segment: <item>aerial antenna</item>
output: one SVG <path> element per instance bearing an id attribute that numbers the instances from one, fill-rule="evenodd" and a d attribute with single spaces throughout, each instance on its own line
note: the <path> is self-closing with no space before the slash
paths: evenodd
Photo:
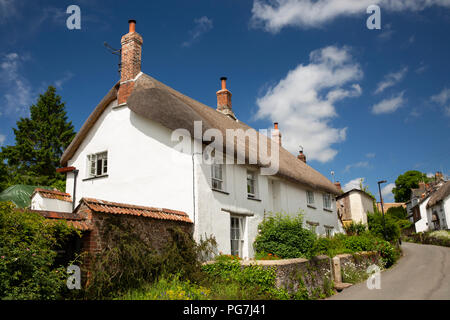
<path id="1" fill-rule="evenodd" d="M 300 145 L 299 148 L 300 146 L 300 151 L 302 154 L 304 149 L 303 146 Z"/>
<path id="2" fill-rule="evenodd" d="M 335 172 L 333 171 L 331 171 L 331 174 L 333 178 L 333 183 L 335 183 Z"/>
<path id="3" fill-rule="evenodd" d="M 121 72 L 121 49 L 116 49 L 112 47 L 111 47 L 105 40 L 104 45 L 108 50 L 111 53 L 118 56 L 119 58 L 118 69 L 119 75 Z"/>

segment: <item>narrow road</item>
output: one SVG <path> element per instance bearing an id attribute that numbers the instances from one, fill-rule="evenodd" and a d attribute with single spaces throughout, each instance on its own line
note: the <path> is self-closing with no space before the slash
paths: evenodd
<path id="1" fill-rule="evenodd" d="M 410 243 L 403 243 L 402 248 L 404 256 L 400 259 L 396 265 L 381 273 L 381 289 L 368 289 L 365 281 L 348 288 L 328 299 L 333 300 L 434 300 L 450 300 L 450 248 L 431 245 L 422 245 Z"/>

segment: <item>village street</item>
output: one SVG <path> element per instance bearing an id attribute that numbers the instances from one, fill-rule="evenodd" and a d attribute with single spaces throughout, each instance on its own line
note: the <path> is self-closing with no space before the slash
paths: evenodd
<path id="1" fill-rule="evenodd" d="M 365 282 L 360 283 L 349 288 L 331 297 L 330 300 L 405 300 L 420 299 L 427 300 L 440 299 L 450 300 L 450 275 L 448 271 L 450 270 L 450 248 L 431 245 L 422 245 L 410 243 L 403 243 L 402 248 L 404 255 L 395 266 L 381 273 L 381 289 L 375 289 L 369 290 Z"/>

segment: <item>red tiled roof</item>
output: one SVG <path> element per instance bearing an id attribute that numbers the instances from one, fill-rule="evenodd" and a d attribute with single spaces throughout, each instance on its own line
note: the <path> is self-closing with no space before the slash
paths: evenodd
<path id="1" fill-rule="evenodd" d="M 115 214 L 120 214 L 141 216 L 146 217 L 163 220 L 168 220 L 184 222 L 189 223 L 193 223 L 189 217 L 185 212 L 162 208 L 158 208 L 141 206 L 119 203 L 112 202 L 90 198 L 84 198 L 80 201 L 85 203 L 91 210 L 95 212 Z"/>
<path id="2" fill-rule="evenodd" d="M 65 220 L 70 225 L 81 231 L 92 230 L 92 223 L 84 217 L 74 213 L 62 212 L 49 211 L 41 210 L 27 210 L 29 211 L 37 213 L 47 219 L 61 220 Z"/>
<path id="3" fill-rule="evenodd" d="M 39 193 L 42 197 L 50 199 L 55 199 L 70 202 L 72 202 L 71 195 L 67 193 L 62 192 L 55 190 L 49 190 L 40 188 L 36 188 L 34 191 L 33 196 L 35 193 Z"/>

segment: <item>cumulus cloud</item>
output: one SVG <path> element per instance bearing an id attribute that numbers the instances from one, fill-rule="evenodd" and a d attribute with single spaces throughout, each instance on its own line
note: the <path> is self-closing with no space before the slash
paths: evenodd
<path id="1" fill-rule="evenodd" d="M 345 192 L 349 191 L 353 189 L 360 189 L 361 182 L 365 179 L 361 177 L 360 178 L 356 178 L 346 183 L 343 187 L 343 191 Z"/>
<path id="2" fill-rule="evenodd" d="M 432 6 L 437 6 L 450 7 L 450 1 L 446 0 L 254 0 L 253 5 L 251 22 L 253 26 L 261 27 L 267 31 L 274 33 L 279 32 L 282 28 L 290 26 L 302 28 L 318 28 L 340 17 L 357 16 L 362 16 L 366 15 L 366 10 L 369 5 L 378 4 L 383 10 L 392 11 L 420 11 Z"/>
<path id="3" fill-rule="evenodd" d="M 404 92 L 404 91 L 397 95 L 387 99 L 385 99 L 380 102 L 376 104 L 372 107 L 372 113 L 378 115 L 378 114 L 382 114 L 393 113 L 405 103 Z"/>
<path id="4" fill-rule="evenodd" d="M 392 190 L 395 186 L 395 183 L 389 183 L 381 189 L 381 192 L 383 199 L 384 202 L 388 202 L 393 201 L 394 197 L 393 192 L 392 194 Z"/>
<path id="5" fill-rule="evenodd" d="M 403 68 L 397 72 L 393 72 L 386 75 L 382 81 L 378 83 L 377 88 L 375 91 L 375 95 L 382 92 L 386 89 L 395 85 L 401 81 L 405 76 L 409 68 L 405 67 Z"/>
<path id="6" fill-rule="evenodd" d="M 353 60 L 348 47 L 341 48 L 330 46 L 310 52 L 310 63 L 306 65 L 300 64 L 275 85 L 269 88 L 263 96 L 257 99 L 258 110 L 256 115 L 256 119 L 269 119 L 273 122 L 279 122 L 283 136 L 282 145 L 294 154 L 298 151 L 298 146 L 302 144 L 309 159 L 324 162 L 332 160 L 338 152 L 332 148 L 333 144 L 346 140 L 346 128 L 334 128 L 330 122 L 337 114 L 334 104 L 344 99 L 361 95 L 361 87 L 355 81 L 361 79 L 363 75 L 360 65 Z"/>
<path id="7" fill-rule="evenodd" d="M 15 53 L 10 53 L 3 56 L 0 65 L 0 79 L 2 87 L 6 93 L 4 95 L 4 103 L 2 107 L 5 114 L 13 114 L 24 115 L 27 111 L 27 107 L 32 103 L 32 89 L 25 77 L 20 74 L 20 69 L 22 64 L 27 58 Z"/>
<path id="8" fill-rule="evenodd" d="M 182 43 L 183 48 L 184 47 L 188 47 L 190 46 L 196 41 L 205 33 L 209 31 L 213 28 L 213 21 L 207 17 L 205 16 L 201 16 L 203 17 L 194 20 L 195 26 L 192 30 L 189 31 L 189 36 L 190 36 L 189 40 L 186 41 Z"/>

